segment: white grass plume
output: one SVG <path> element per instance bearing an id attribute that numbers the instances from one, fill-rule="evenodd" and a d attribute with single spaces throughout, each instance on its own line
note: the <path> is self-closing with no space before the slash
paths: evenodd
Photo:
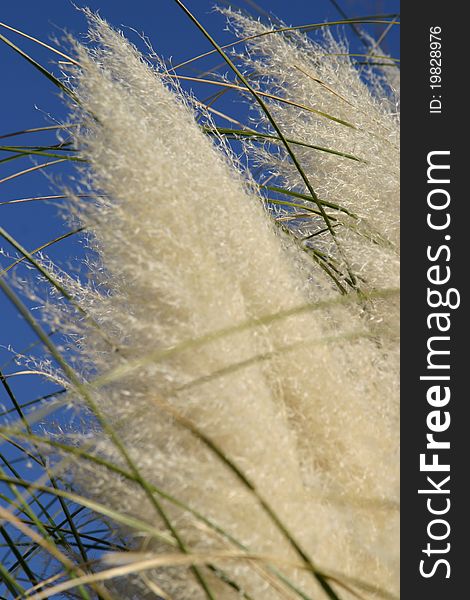
<path id="1" fill-rule="evenodd" d="M 288 246 L 276 233 L 260 201 L 231 162 L 198 128 L 190 102 L 179 92 L 167 88 L 165 73 L 151 68 L 121 35 L 97 17 L 91 17 L 92 49 L 76 46 L 81 69 L 76 75 L 76 93 L 81 105 L 74 115 L 83 125 L 76 131 L 76 142 L 89 162 L 88 185 L 106 195 L 93 205 L 82 203 L 74 209 L 91 232 L 100 263 L 93 273 L 98 290 L 80 291 L 87 309 L 117 349 L 113 352 L 94 328 L 82 325 L 81 359 L 84 371 L 108 381 L 93 392 L 94 401 L 121 438 L 146 480 L 209 518 L 254 553 L 275 557 L 286 565 L 278 568 L 308 595 L 319 599 L 325 593 L 309 574 L 288 565 L 300 560 L 254 497 L 208 447 L 161 409 L 161 400 L 191 422 L 239 466 L 320 568 L 396 591 L 397 579 L 397 544 L 396 540 L 397 462 L 396 372 L 354 302 L 340 303 L 321 270 L 310 272 L 295 249 Z M 79 461 L 75 470 L 83 492 L 169 532 L 141 488 L 107 471 Z M 213 561 L 252 598 L 263 599 L 297 597 L 276 576 L 245 561 Z M 171 521 L 189 550 L 212 555 L 235 548 L 232 543 L 180 507 L 164 503 Z M 155 582 L 176 600 L 205 598 L 191 571 L 181 568 L 156 570 Z M 97 429 L 82 439 L 85 448 L 92 442 L 97 453 L 118 464 L 125 464 L 113 444 Z M 240 594 L 205 568 L 203 573 L 218 599 L 238 598 Z M 142 545 L 157 552 L 175 551 L 171 544 L 150 540 Z M 318 306 L 280 319 L 279 314 L 314 303 Z M 122 597 L 132 598 L 135 591 L 130 581 Z"/>
<path id="2" fill-rule="evenodd" d="M 381 72 L 364 66 L 359 68 L 354 65 L 346 42 L 336 40 L 328 27 L 314 41 L 301 32 L 291 30 L 286 34 L 267 34 L 271 28 L 230 9 L 223 9 L 230 24 L 240 38 L 253 37 L 246 42 L 246 51 L 238 54 L 255 89 L 267 89 L 297 105 L 266 100 L 279 127 L 287 138 L 320 146 L 358 157 L 362 163 L 329 153 L 295 146 L 295 151 L 303 169 L 319 198 L 341 206 L 357 217 L 352 218 L 342 213 L 334 213 L 342 226 L 336 228 L 336 243 L 328 232 L 315 238 L 315 246 L 339 261 L 346 259 L 353 272 L 362 278 L 362 289 L 375 289 L 399 286 L 399 82 L 398 71 L 392 63 Z M 284 187 L 308 194 L 295 168 L 282 152 L 251 145 L 249 151 L 257 164 L 276 176 Z M 259 128 L 270 130 L 270 125 L 265 114 L 255 105 L 253 117 Z M 312 219 L 301 233 L 305 235 L 326 228 L 323 218 Z M 397 312 L 388 303 L 378 314 L 377 319 L 398 320 Z M 351 127 L 333 121 L 319 114 L 298 107 L 307 106 L 348 123 Z"/>

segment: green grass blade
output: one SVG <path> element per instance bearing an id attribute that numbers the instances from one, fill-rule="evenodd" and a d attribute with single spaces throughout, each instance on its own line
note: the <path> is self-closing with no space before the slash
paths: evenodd
<path id="1" fill-rule="evenodd" d="M 63 92 L 71 98 L 74 102 L 78 102 L 76 95 L 73 92 L 51 73 L 26 53 L 7 38 L 0 33 L 0 40 L 2 41 L 16 52 L 23 58 L 27 61 L 43 75 Z"/>
<path id="2" fill-rule="evenodd" d="M 94 401 L 86 386 L 82 382 L 75 372 L 65 360 L 38 323 L 31 316 L 27 308 L 1 277 L 0 280 L 0 288 L 16 308 L 59 365 L 71 383 L 74 389 L 83 399 L 93 413 L 104 432 L 110 439 L 136 477 L 138 483 L 145 493 L 157 513 L 176 541 L 180 550 L 184 553 L 188 552 L 186 546 L 176 528 L 167 515 L 161 504 L 156 498 L 148 483 L 142 476 L 140 471 L 117 434 Z M 200 571 L 196 566 L 192 566 L 190 569 L 209 600 L 214 600 L 214 596 Z"/>
<path id="3" fill-rule="evenodd" d="M 318 200 L 317 196 L 307 176 L 301 166 L 294 152 L 284 136 L 264 101 L 229 57 L 195 17 L 186 7 L 181 0 L 173 0 L 183 11 L 201 32 L 220 55 L 252 95 L 266 116 L 274 130 L 282 142 L 285 148 L 287 153 L 315 202 Z M 351 280 L 355 287 L 356 279 L 350 268 L 339 243 L 326 213 L 321 203 L 317 203 L 318 207 L 329 231 L 342 258 L 345 263 Z"/>
<path id="4" fill-rule="evenodd" d="M 63 240 L 73 236 L 86 230 L 86 227 L 79 227 L 43 244 L 30 252 L 31 256 Z M 6 273 L 12 269 L 28 258 L 24 255 L 22 257 L 16 260 L 7 267 L 0 272 L 0 277 L 4 276 Z"/>
<path id="5" fill-rule="evenodd" d="M 268 93 L 256 89 L 256 96 L 268 98 L 277 102 L 284 103 L 318 115 L 325 118 L 345 126 L 355 129 L 355 125 L 307 105 L 297 103 L 286 98 Z M 220 86 L 227 88 L 249 93 L 254 94 L 254 88 L 250 88 L 222 81 L 183 76 L 174 76 L 170 75 L 170 77 L 174 77 L 180 80 L 184 80 Z"/>
<path id="6" fill-rule="evenodd" d="M 22 31 L 14 28 L 0 21 L 0 26 L 9 30 L 47 49 L 60 56 L 66 60 L 78 66 L 80 64 L 71 57 L 65 54 L 57 49 L 34 37 L 29 35 Z"/>
<path id="7" fill-rule="evenodd" d="M 203 131 L 208 134 L 218 134 L 237 139 L 241 137 L 256 138 L 271 140 L 282 143 L 282 140 L 277 136 L 251 130 L 238 129 L 215 127 L 217 128 L 203 127 Z M 364 160 L 353 155 L 328 148 L 288 138 L 285 140 L 290 144 L 301 146 L 346 158 L 359 162 L 365 162 Z"/>
<path id="8" fill-rule="evenodd" d="M 271 185 L 259 185 L 260 189 L 265 189 L 270 191 L 287 195 L 296 198 L 302 199 L 316 204 L 320 203 L 324 206 L 340 211 L 355 219 L 358 219 L 358 216 L 339 205 L 328 201 L 318 199 L 314 200 L 311 196 L 290 190 L 289 189 Z M 301 206 L 305 208 L 302 204 Z"/>
<path id="9" fill-rule="evenodd" d="M 317 29 L 347 24 L 384 24 L 388 25 L 393 22 L 385 19 L 394 19 L 400 15 L 393 13 L 393 14 L 365 16 L 352 19 L 347 19 L 308 24 L 290 27 L 282 27 L 242 38 L 220 47 L 224 50 L 257 38 L 279 33 L 284 33 L 292 31 L 304 31 L 308 32 Z M 194 62 L 200 59 L 211 55 L 217 53 L 217 50 L 211 50 L 176 65 L 171 69 L 177 70 Z M 393 23 L 399 25 L 399 21 L 394 20 Z"/>
<path id="10" fill-rule="evenodd" d="M 86 160 L 76 155 L 70 155 L 51 152 L 48 152 L 46 147 L 43 149 L 24 149 L 19 147 L 9 146 L 0 146 L 0 151 L 15 153 L 13 154 L 15 155 L 0 159 L 0 164 L 13 160 L 30 156 L 41 156 L 53 158 L 59 158 L 70 161 L 77 162 L 86 162 Z"/>

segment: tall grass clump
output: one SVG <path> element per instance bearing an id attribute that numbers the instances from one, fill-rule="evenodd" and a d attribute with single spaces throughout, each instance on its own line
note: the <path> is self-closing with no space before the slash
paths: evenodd
<path id="1" fill-rule="evenodd" d="M 221 130 L 194 97 L 182 91 L 173 72 L 154 56 L 150 62 L 121 34 L 89 11 L 89 43 L 73 43 L 75 63 L 68 73 L 73 145 L 81 160 L 66 217 L 87 230 L 89 282 L 80 281 L 41 261 L 64 294 L 43 304 L 47 320 L 73 341 L 73 369 L 58 356 L 58 376 L 67 390 L 67 399 L 84 415 L 82 428 L 48 434 L 36 443 L 62 460 L 55 468 L 72 481 L 72 489 L 115 524 L 130 551 L 110 554 L 95 579 L 107 579 L 105 594 L 123 599 L 157 597 L 178 599 L 391 598 L 398 593 L 397 507 L 398 503 L 398 182 L 398 130 L 394 83 L 384 75 L 358 71 L 344 45 L 328 34 L 314 43 L 296 30 L 274 35 L 261 24 L 229 10 L 228 17 L 240 38 L 248 38 L 245 53 L 222 54 L 230 67 L 236 61 L 234 85 L 241 87 L 252 105 L 252 127 L 233 135 L 242 141 L 249 168 L 243 169 Z M 83 573 L 75 573 L 58 591 L 88 582 Z M 262 180 L 256 180 L 248 171 L 261 166 Z"/>

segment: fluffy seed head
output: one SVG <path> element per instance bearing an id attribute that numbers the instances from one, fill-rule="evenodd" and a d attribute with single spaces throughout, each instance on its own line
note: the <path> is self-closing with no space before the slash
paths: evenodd
<path id="1" fill-rule="evenodd" d="M 80 461 L 75 470 L 83 491 L 160 529 L 170 540 L 147 538 L 142 547 L 163 553 L 179 550 L 174 532 L 192 552 L 206 554 L 209 562 L 254 598 L 286 598 L 286 586 L 265 563 L 216 559 L 220 553 L 236 550 L 272 559 L 293 585 L 318 598 L 324 591 L 310 574 L 298 567 L 299 556 L 259 502 L 262 497 L 320 569 L 395 590 L 397 575 L 396 512 L 397 493 L 397 443 L 396 356 L 366 317 L 367 309 L 352 299 L 342 303 L 323 272 L 306 265 L 304 256 L 275 230 L 261 200 L 220 144 L 218 148 L 198 127 L 191 100 L 169 85 L 164 69 L 151 67 L 125 38 L 97 17 L 91 17 L 90 47 L 76 46 L 81 70 L 74 74 L 79 105 L 72 116 L 82 122 L 74 141 L 90 163 L 85 183 L 101 195 L 93 204 L 77 203 L 75 210 L 90 231 L 98 260 L 93 288 L 79 291 L 87 309 L 106 336 L 82 323 L 81 359 L 85 373 L 103 383 L 94 387 L 93 400 L 121 439 L 145 480 L 179 502 L 164 501 L 165 518 L 152 504 L 142 487 L 110 472 Z M 337 189 L 351 191 L 363 176 L 332 164 L 328 156 L 313 160 L 307 152 L 300 158 L 309 166 L 315 186 L 323 176 L 320 195 L 331 197 Z M 183 600 L 206 597 L 189 568 L 157 569 L 153 580 L 173 597 Z M 357 147 L 351 148 L 341 129 L 328 122 L 317 125 L 323 142 L 360 154 L 364 137 L 380 148 L 379 135 L 393 141 L 386 129 L 391 119 L 368 134 L 359 129 Z M 367 203 L 368 225 L 395 242 L 395 225 L 373 213 L 380 200 L 362 185 L 347 201 L 356 206 Z M 110 461 L 128 468 L 115 446 L 98 428 L 83 438 L 83 445 Z M 202 569 L 217 598 L 236 598 L 238 593 L 213 571 Z M 207 436 L 256 488 L 256 495 L 200 437 Z M 388 190 L 392 176 L 367 169 L 367 176 Z M 322 101 L 328 98 L 346 119 L 351 110 L 322 90 Z M 282 127 L 294 127 L 294 115 L 276 112 Z M 308 93 L 309 77 L 292 72 L 303 93 Z M 354 82 L 353 95 L 360 85 L 350 79 L 337 90 L 341 97 Z M 295 61 L 306 68 L 303 46 L 298 45 Z M 135 580 L 129 580 L 123 597 L 133 598 Z M 271 56 L 270 36 L 259 43 Z M 359 236 L 357 254 L 370 242 Z M 289 184 L 294 175 L 288 166 L 283 175 Z M 369 123 L 382 116 L 379 105 Z M 354 111 L 358 126 L 366 119 Z M 185 418 L 200 434 L 184 426 Z M 306 118 L 305 128 L 317 122 Z M 285 53 L 294 51 L 287 43 Z"/>

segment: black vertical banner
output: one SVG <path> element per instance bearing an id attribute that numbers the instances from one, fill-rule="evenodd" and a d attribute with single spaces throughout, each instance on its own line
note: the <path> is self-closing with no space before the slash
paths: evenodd
<path id="1" fill-rule="evenodd" d="M 468 542 L 469 530 L 467 510 L 470 505 L 470 436 L 468 414 L 469 395 L 465 384 L 470 368 L 470 357 L 467 340 L 470 333 L 468 307 L 468 258 L 470 254 L 470 197 L 466 182 L 470 172 L 468 143 L 470 105 L 467 88 L 469 64 L 465 43 L 470 36 L 467 3 L 427 1 L 423 2 L 403 2 L 401 19 L 402 93 L 401 229 L 402 233 L 401 336 L 402 377 L 401 400 L 401 541 L 401 599 L 447 600 L 468 595 Z"/>

